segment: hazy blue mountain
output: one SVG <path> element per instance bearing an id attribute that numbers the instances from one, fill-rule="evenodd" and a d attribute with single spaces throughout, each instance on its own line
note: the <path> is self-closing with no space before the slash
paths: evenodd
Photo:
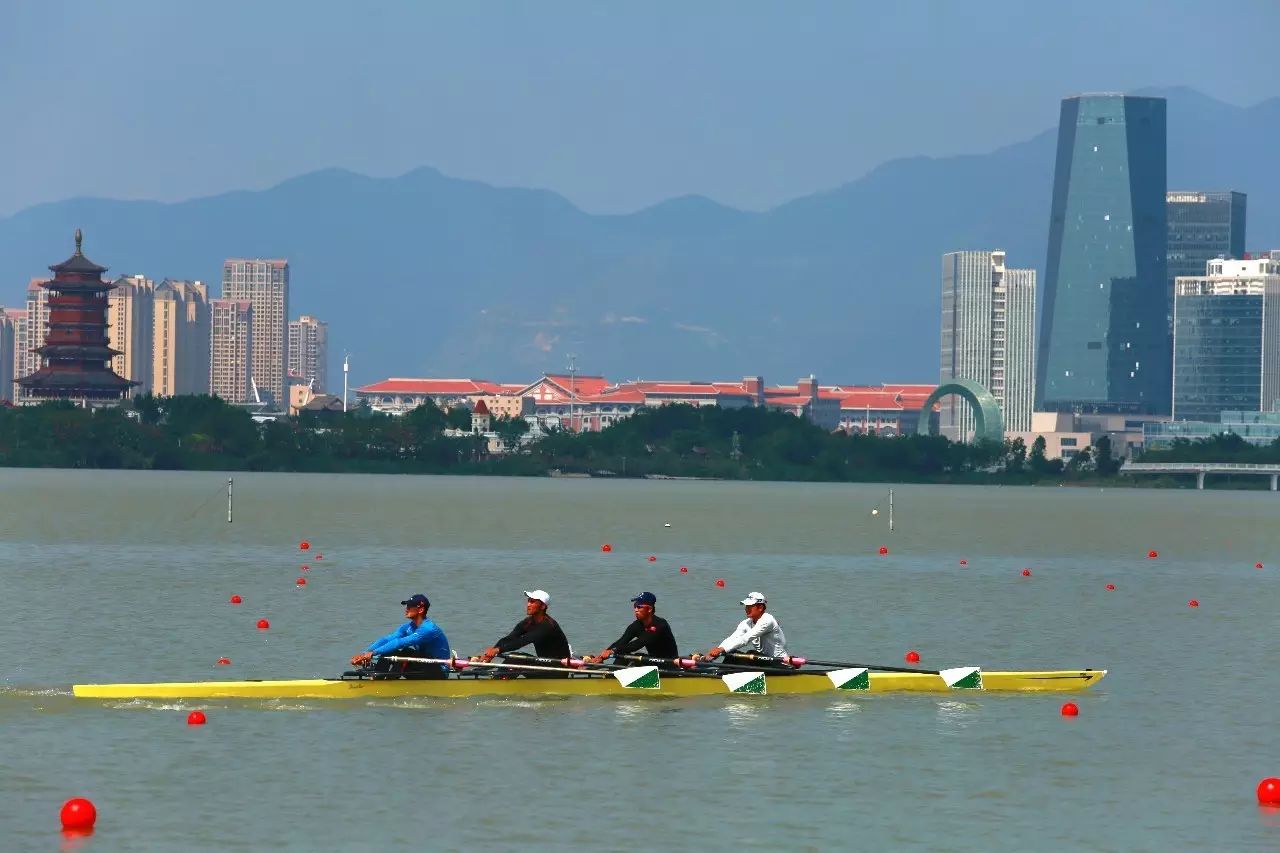
<path id="1" fill-rule="evenodd" d="M 986 155 L 895 160 L 846 185 L 759 213 L 738 212 L 701 197 L 681 197 L 626 216 L 590 216 L 553 192 L 503 188 L 450 178 L 426 167 L 393 179 L 374 179 L 335 169 L 305 175 L 260 192 L 237 192 L 175 204 L 81 198 L 37 206 L 0 221 L 0 304 L 20 304 L 26 281 L 69 254 L 73 229 L 84 228 L 86 254 L 115 273 L 203 279 L 216 286 L 224 256 L 288 256 L 293 268 L 292 314 L 311 313 L 331 322 L 332 374 L 340 384 L 341 350 L 352 351 L 354 383 L 395 375 L 473 376 L 516 381 L 564 367 L 567 352 L 578 353 L 580 370 L 616 377 L 730 378 L 761 372 L 773 383 L 814 372 L 824 381 L 936 381 L 941 253 L 956 249 L 1006 248 L 1011 264 L 1043 269 L 1056 130 L 1050 129 Z M 1280 98 L 1240 109 L 1183 88 L 1145 93 L 1169 97 L 1171 189 L 1237 189 L 1249 193 L 1249 248 L 1280 248 L 1280 170 L 1275 169 L 1274 140 L 1280 137 Z"/>

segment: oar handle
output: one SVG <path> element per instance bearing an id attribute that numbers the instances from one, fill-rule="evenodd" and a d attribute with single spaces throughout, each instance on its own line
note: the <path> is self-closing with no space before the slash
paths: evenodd
<path id="1" fill-rule="evenodd" d="M 912 668 L 884 665 L 810 659 L 796 656 L 789 656 L 785 659 L 753 654 L 728 653 L 724 656 L 749 660 L 759 663 L 772 663 L 776 665 L 788 665 L 799 667 L 804 665 L 842 668 L 861 668 L 875 671 L 905 673 L 915 673 L 937 675 L 941 674 L 940 670 Z"/>

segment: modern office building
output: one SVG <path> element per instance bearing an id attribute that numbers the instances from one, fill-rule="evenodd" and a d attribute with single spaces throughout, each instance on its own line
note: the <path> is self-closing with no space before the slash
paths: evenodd
<path id="1" fill-rule="evenodd" d="M 210 393 L 211 320 L 207 286 L 200 281 L 166 280 L 156 286 L 153 323 L 154 348 L 151 369 L 153 394 L 167 396 Z"/>
<path id="2" fill-rule="evenodd" d="M 150 393 L 152 389 L 153 325 L 155 283 L 141 274 L 116 279 L 114 289 L 108 293 L 108 327 L 110 346 L 119 352 L 112 360 L 112 369 L 119 375 L 137 384 L 132 389 L 131 395 Z"/>
<path id="3" fill-rule="evenodd" d="M 1036 270 L 1006 268 L 1006 252 L 1000 251 L 960 251 L 942 255 L 942 311 L 939 383 L 960 379 L 976 381 L 989 390 L 1001 406 L 1006 431 L 1030 431 L 1034 398 L 1035 366 L 1034 331 Z M 971 406 L 953 394 L 942 400 L 939 422 L 939 433 L 955 441 L 971 441 L 976 427 Z"/>
<path id="4" fill-rule="evenodd" d="M 222 299 L 252 303 L 252 375 L 260 394 L 282 408 L 288 404 L 285 390 L 288 360 L 288 342 L 287 325 L 290 273 L 288 261 L 283 259 L 252 259 L 235 258 L 224 261 Z"/>
<path id="5" fill-rule="evenodd" d="M 1216 260 L 1208 262 L 1207 275 L 1177 278 L 1174 314 L 1174 341 L 1173 420 L 1216 422 L 1223 411 L 1273 411 L 1280 400 L 1280 261 L 1268 259 Z"/>
<path id="6" fill-rule="evenodd" d="M 1037 410 L 1103 413 L 1166 414 L 1170 411 L 1171 361 L 1167 313 L 1166 100 L 1111 94 L 1069 97 L 1062 102 L 1052 202 L 1042 320 L 1037 363 Z"/>
<path id="7" fill-rule="evenodd" d="M 17 352 L 16 337 L 20 316 L 25 315 L 25 311 L 0 308 L 0 401 L 13 403 L 15 396 L 15 360 Z"/>
<path id="8" fill-rule="evenodd" d="M 1268 445 L 1280 440 L 1280 412 L 1268 411 L 1240 411 L 1224 410 L 1212 421 L 1179 420 L 1170 422 L 1151 422 L 1144 425 L 1144 449 L 1155 450 L 1170 450 L 1178 440 L 1194 442 L 1208 439 L 1218 435 L 1236 435 L 1253 445 Z"/>
<path id="9" fill-rule="evenodd" d="M 1172 319 L 1173 281 L 1178 277 L 1205 275 L 1207 262 L 1218 258 L 1239 259 L 1244 257 L 1246 230 L 1247 196 L 1240 192 L 1169 191 L 1166 195 L 1168 226 L 1167 257 L 1167 274 L 1169 285 L 1169 312 Z"/>
<path id="10" fill-rule="evenodd" d="M 42 361 L 37 349 L 43 345 L 48 321 L 48 301 L 49 291 L 42 287 L 44 279 L 32 278 L 28 283 L 25 307 L 15 326 L 15 346 L 14 377 L 15 381 L 35 372 L 40 368 Z M 19 385 L 15 389 L 15 403 L 29 399 L 26 390 Z"/>
<path id="11" fill-rule="evenodd" d="M 214 299 L 209 301 L 210 311 L 210 361 L 209 384 L 210 393 L 231 403 L 243 405 L 255 402 L 253 364 L 254 308 L 249 300 Z"/>
<path id="12" fill-rule="evenodd" d="M 288 372 L 290 381 L 309 385 L 313 393 L 327 392 L 327 323 L 306 315 L 289 323 L 288 359 Z"/>

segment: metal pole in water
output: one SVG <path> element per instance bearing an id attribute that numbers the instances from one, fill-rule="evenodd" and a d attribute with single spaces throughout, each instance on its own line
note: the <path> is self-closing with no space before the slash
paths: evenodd
<path id="1" fill-rule="evenodd" d="M 227 523 L 233 523 L 233 479 L 229 477 L 227 481 Z"/>
<path id="2" fill-rule="evenodd" d="M 892 532 L 894 528 L 894 518 L 893 514 L 894 504 L 894 493 L 891 488 L 889 491 L 889 530 Z"/>

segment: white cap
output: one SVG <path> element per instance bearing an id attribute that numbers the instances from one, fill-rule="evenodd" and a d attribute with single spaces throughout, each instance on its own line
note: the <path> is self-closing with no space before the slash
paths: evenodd
<path id="1" fill-rule="evenodd" d="M 765 597 L 762 593 L 755 591 L 749 593 L 749 595 L 740 602 L 743 605 L 765 604 L 767 601 Z"/>
<path id="2" fill-rule="evenodd" d="M 525 591 L 526 599 L 533 599 L 541 601 L 545 605 L 549 605 L 550 597 L 549 593 L 540 589 L 536 589 L 531 591 Z"/>

